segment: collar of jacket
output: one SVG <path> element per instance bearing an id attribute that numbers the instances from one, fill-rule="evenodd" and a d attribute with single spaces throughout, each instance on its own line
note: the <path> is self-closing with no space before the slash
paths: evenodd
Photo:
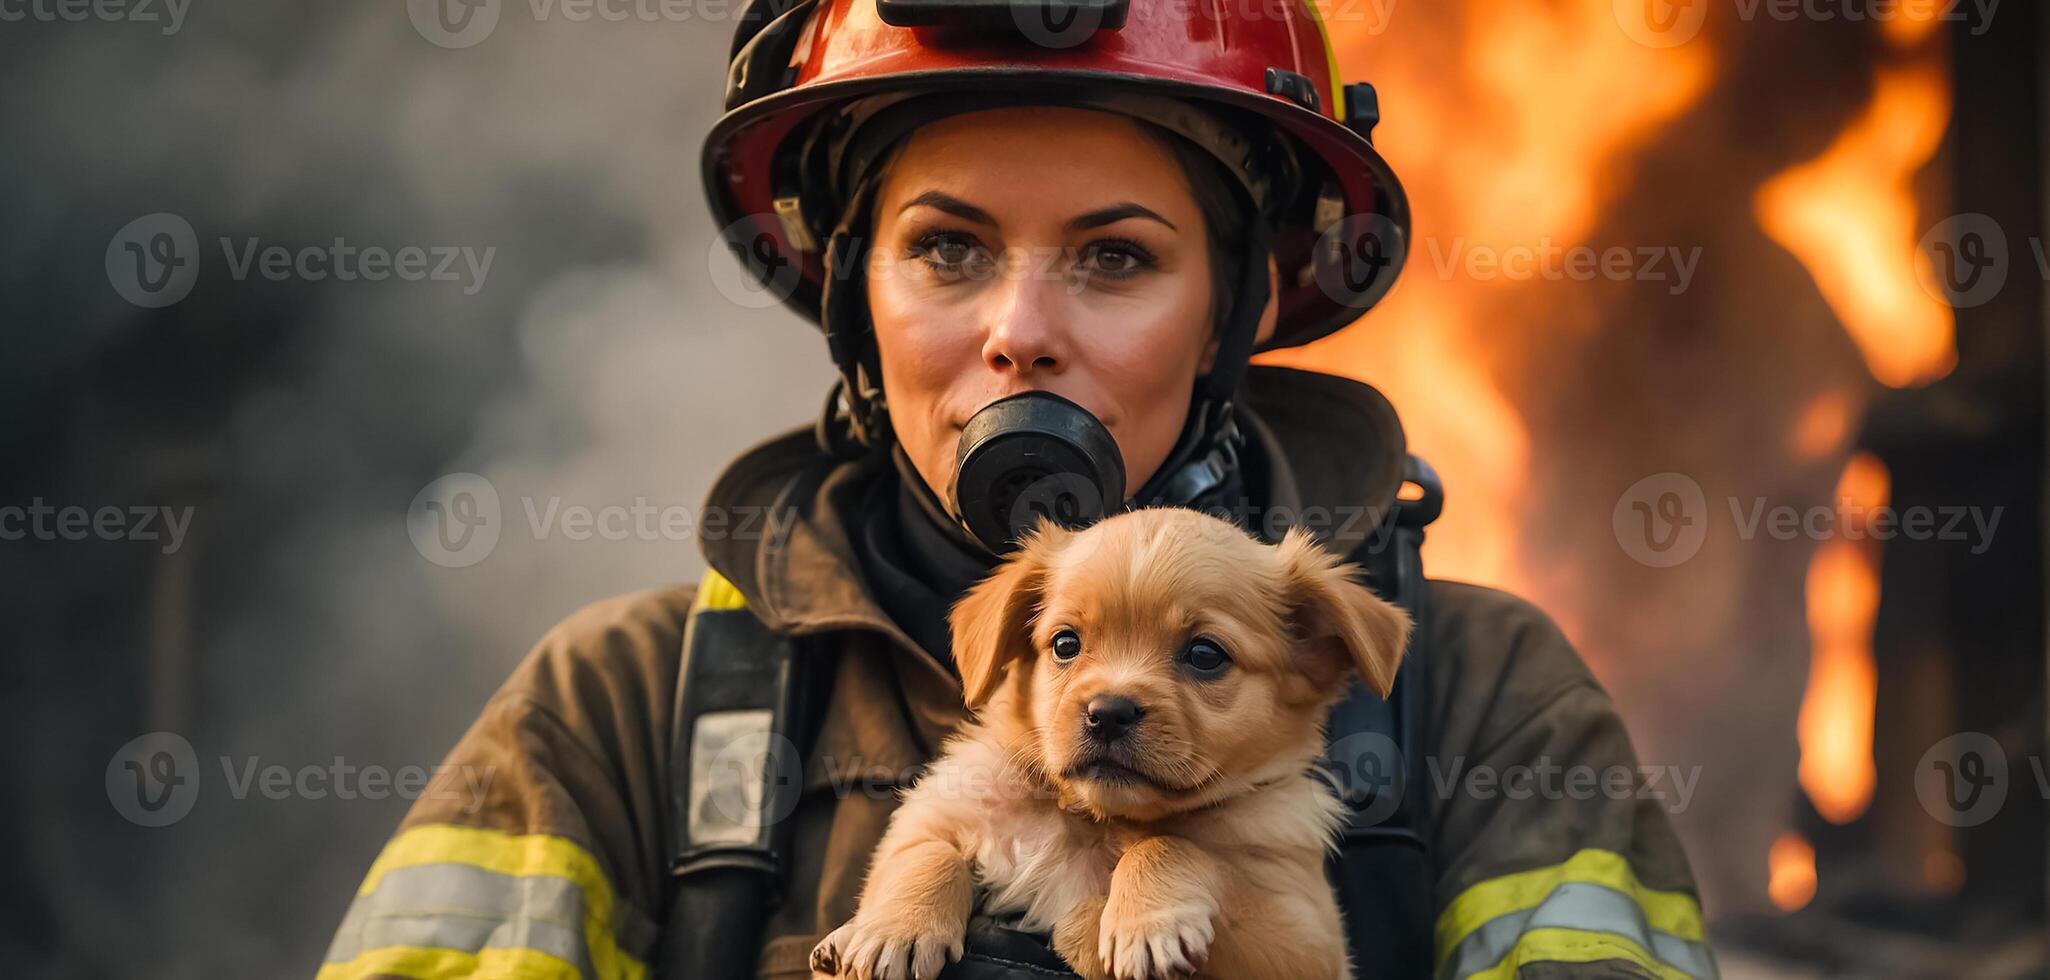
<path id="1" fill-rule="evenodd" d="M 726 515 L 720 533 L 700 535 L 706 563 L 740 590 L 751 610 L 772 630 L 795 635 L 855 628 L 880 631 L 907 649 L 918 649 L 872 599 L 850 544 L 849 516 L 867 482 L 892 464 L 884 453 L 849 462 L 829 458 L 817 445 L 811 425 L 768 440 L 745 453 L 720 474 L 707 497 L 704 513 Z M 1372 386 L 1341 377 L 1272 366 L 1255 366 L 1244 379 L 1239 417 L 1250 441 L 1257 441 L 1268 466 L 1246 472 L 1248 487 L 1261 487 L 1267 515 L 1255 514 L 1255 528 L 1305 525 L 1334 550 L 1349 555 L 1361 544 L 1396 498 L 1407 447 L 1394 407 Z"/>

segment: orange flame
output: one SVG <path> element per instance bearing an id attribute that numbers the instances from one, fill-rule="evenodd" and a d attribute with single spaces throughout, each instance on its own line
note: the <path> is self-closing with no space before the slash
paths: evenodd
<path id="1" fill-rule="evenodd" d="M 1818 882 L 1814 848 L 1800 834 L 1789 831 L 1775 841 L 1768 854 L 1768 894 L 1775 906 L 1784 912 L 1796 911 L 1809 903 L 1814 897 Z"/>
<path id="2" fill-rule="evenodd" d="M 1915 248 L 1917 205 L 1911 179 L 1937 152 L 1949 119 L 1948 71 L 1940 60 L 1923 59 L 1910 66 L 1880 69 L 1871 106 L 1844 130 L 1822 156 L 1781 173 L 1762 186 L 1755 199 L 1755 215 L 1764 232 L 1795 255 L 1814 278 L 1825 300 L 1852 336 L 1874 377 L 1893 388 L 1924 384 L 1946 375 L 1955 365 L 1954 318 L 1950 308 L 1922 285 L 1933 280 L 1926 258 Z"/>
<path id="3" fill-rule="evenodd" d="M 1375 384 L 1401 405 L 1411 448 L 1430 459 L 1456 491 L 1429 539 L 1426 557 L 1434 574 L 1518 589 L 1515 546 L 1528 477 L 1528 430 L 1486 355 L 1507 349 L 1499 316 L 1490 312 L 1516 289 L 1549 285 L 1471 275 L 1462 257 L 1517 248 L 1570 247 L 1583 242 L 1613 192 L 1622 188 L 1629 160 L 1664 124 L 1700 100 L 1713 73 L 1712 51 L 1705 39 L 1666 51 L 1644 47 L 1616 28 L 1613 0 L 1570 0 L 1543 4 L 1490 5 L 1484 15 L 1413 20 L 1394 41 L 1357 17 L 1332 16 L 1328 25 L 1343 75 L 1380 83 L 1386 119 L 1376 135 L 1393 148 L 1418 218 L 1404 279 L 1366 329 L 1343 331 L 1320 344 L 1262 359 L 1354 376 Z"/>
<path id="4" fill-rule="evenodd" d="M 1792 428 L 1788 449 L 1795 458 L 1801 460 L 1820 460 L 1837 452 L 1850 435 L 1855 406 L 1850 393 L 1841 389 L 1833 389 L 1816 396 L 1797 416 Z"/>
<path id="5" fill-rule="evenodd" d="M 1799 715 L 1797 731 L 1801 753 L 1797 777 L 1820 815 L 1835 824 L 1847 823 L 1865 812 L 1877 781 L 1872 751 L 1876 681 L 1871 642 L 1878 605 L 1880 548 L 1868 537 L 1870 516 L 1889 501 L 1889 474 L 1881 461 L 1867 453 L 1850 459 L 1838 483 L 1836 533 L 1817 550 L 1807 573 L 1807 596 L 1812 655 L 1809 683 Z"/>

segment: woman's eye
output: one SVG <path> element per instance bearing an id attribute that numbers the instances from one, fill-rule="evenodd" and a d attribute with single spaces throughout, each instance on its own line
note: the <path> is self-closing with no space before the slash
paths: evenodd
<path id="1" fill-rule="evenodd" d="M 919 238 L 909 249 L 910 255 L 925 262 L 935 270 L 950 273 L 959 273 L 972 262 L 977 262 L 984 251 L 972 237 L 951 233 L 933 233 Z"/>
<path id="2" fill-rule="evenodd" d="M 1088 274 L 1115 280 L 1128 279 L 1155 265 L 1155 260 L 1151 253 L 1134 241 L 1118 239 L 1093 243 L 1086 251 L 1081 264 Z"/>
<path id="3" fill-rule="evenodd" d="M 1181 657 L 1182 662 L 1193 672 L 1199 675 L 1213 676 L 1219 674 L 1232 663 L 1228 653 L 1220 646 L 1214 642 L 1206 639 L 1198 639 L 1190 643 L 1184 650 Z"/>
<path id="4" fill-rule="evenodd" d="M 1079 636 L 1071 630 L 1063 630 L 1055 634 L 1053 641 L 1053 652 L 1056 659 L 1062 662 L 1071 661 L 1081 653 L 1081 642 Z"/>

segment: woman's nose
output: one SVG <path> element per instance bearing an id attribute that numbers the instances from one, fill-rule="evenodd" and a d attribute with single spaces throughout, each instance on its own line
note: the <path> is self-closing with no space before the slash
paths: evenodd
<path id="1" fill-rule="evenodd" d="M 1000 373 L 1015 371 L 1022 376 L 1061 373 L 1070 359 L 1065 284 L 1060 279 L 1036 268 L 1044 263 L 1029 263 L 1027 268 L 1006 267 L 1001 288 L 991 291 L 993 303 L 987 314 L 983 355 L 986 365 Z"/>

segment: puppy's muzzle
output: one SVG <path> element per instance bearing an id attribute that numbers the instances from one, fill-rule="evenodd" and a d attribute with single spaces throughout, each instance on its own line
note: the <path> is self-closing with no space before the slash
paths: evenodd
<path id="1" fill-rule="evenodd" d="M 1143 713 L 1141 707 L 1132 699 L 1119 695 L 1097 695 L 1089 700 L 1084 710 L 1084 728 L 1087 735 L 1093 740 L 1100 743 L 1114 742 L 1128 734 L 1137 724 Z"/>

